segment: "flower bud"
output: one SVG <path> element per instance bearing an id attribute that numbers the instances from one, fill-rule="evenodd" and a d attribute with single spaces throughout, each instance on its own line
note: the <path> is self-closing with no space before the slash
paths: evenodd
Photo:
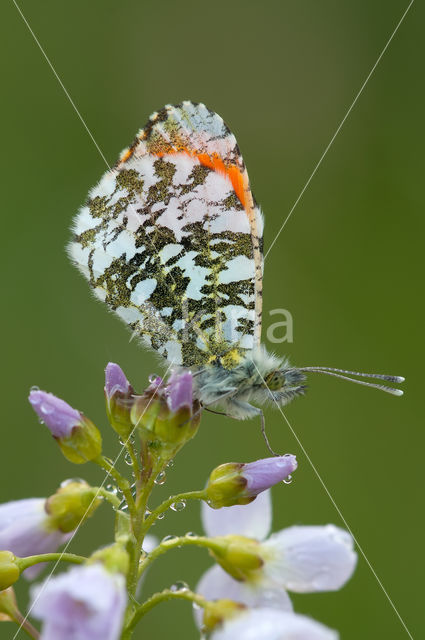
<path id="1" fill-rule="evenodd" d="M 211 539 L 210 553 L 214 558 L 222 567 L 228 573 L 237 580 L 245 580 L 252 579 L 263 564 L 263 560 L 260 553 L 260 545 L 258 541 L 238 535 L 227 535 Z"/>
<path id="2" fill-rule="evenodd" d="M 175 453 L 190 439 L 196 434 L 200 421 L 199 402 L 193 398 L 192 375 L 189 371 L 178 374 L 173 374 L 166 386 L 159 377 L 150 385 L 143 395 L 136 398 L 131 411 L 131 418 L 133 425 L 138 427 L 142 439 L 148 438 L 152 441 L 156 441 L 169 452 Z"/>
<path id="3" fill-rule="evenodd" d="M 131 421 L 130 416 L 132 403 L 132 399 L 134 395 L 134 390 L 119 365 L 112 363 L 108 363 L 105 372 L 105 385 L 104 390 L 105 394 L 107 415 L 111 425 L 121 438 L 126 439 L 128 438 L 134 426 Z"/>
<path id="4" fill-rule="evenodd" d="M 19 578 L 21 572 L 15 556 L 11 551 L 0 551 L 0 591 L 6 589 L 16 582 Z"/>
<path id="5" fill-rule="evenodd" d="M 209 601 L 204 608 L 203 621 L 203 625 L 204 629 L 207 633 L 212 631 L 216 627 L 224 623 L 224 621 L 229 620 L 246 608 L 243 604 L 227 599 L 220 599 L 213 601 Z"/>
<path id="6" fill-rule="evenodd" d="M 74 409 L 64 401 L 49 393 L 37 390 L 30 391 L 29 401 L 39 417 L 46 425 L 58 443 L 65 457 L 70 461 L 78 464 L 86 462 L 95 458 L 101 453 L 102 441 L 100 433 L 96 426 L 80 412 Z"/>
<path id="7" fill-rule="evenodd" d="M 90 486 L 83 481 L 71 481 L 60 487 L 55 494 L 49 497 L 46 501 L 45 508 L 46 512 L 50 517 L 50 528 L 59 530 L 64 533 L 72 531 L 80 524 L 83 519 L 90 517 L 101 503 L 103 499 L 98 496 L 98 488 Z"/>
<path id="8" fill-rule="evenodd" d="M 220 465 L 211 474 L 206 488 L 209 506 L 215 509 L 237 505 L 243 505 L 252 502 L 258 494 L 288 477 L 297 467 L 296 457 L 288 454 L 284 456 L 267 458 L 250 463 L 228 463 Z"/>
<path id="9" fill-rule="evenodd" d="M 111 573 L 120 573 L 126 576 L 129 566 L 129 559 L 128 554 L 123 545 L 119 543 L 115 543 L 100 549 L 93 553 L 87 563 L 87 564 L 100 563 Z"/>

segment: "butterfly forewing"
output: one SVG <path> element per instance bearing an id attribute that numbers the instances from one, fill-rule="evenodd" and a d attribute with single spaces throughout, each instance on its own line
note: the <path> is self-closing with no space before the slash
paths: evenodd
<path id="1" fill-rule="evenodd" d="M 149 345 L 173 363 L 188 366 L 199 365 L 233 353 L 227 364 L 237 363 L 237 354 L 258 344 L 261 327 L 262 218 L 250 191 L 247 174 L 235 138 L 219 116 L 202 105 L 186 102 L 177 106 L 168 106 L 152 116 L 145 128 L 141 130 L 131 147 L 123 152 L 116 167 L 104 175 L 77 216 L 74 225 L 74 238 L 69 247 L 71 257 L 89 281 L 97 296 L 103 300 Z"/>

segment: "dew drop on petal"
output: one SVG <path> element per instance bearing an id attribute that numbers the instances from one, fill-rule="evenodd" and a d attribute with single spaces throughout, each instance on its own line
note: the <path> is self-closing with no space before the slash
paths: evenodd
<path id="1" fill-rule="evenodd" d="M 148 378 L 149 383 L 153 384 L 155 381 L 159 376 L 156 374 L 150 374 Z"/>
<path id="2" fill-rule="evenodd" d="M 53 413 L 54 411 L 54 407 L 46 403 L 42 403 L 40 407 L 40 411 L 45 415 L 48 415 Z"/>
<path id="3" fill-rule="evenodd" d="M 33 392 L 40 391 L 40 387 L 36 386 L 38 385 L 34 385 L 30 387 L 30 392 Z"/>
<path id="4" fill-rule="evenodd" d="M 291 484 L 293 480 L 292 475 L 288 475 L 282 482 L 287 485 Z"/>
<path id="5" fill-rule="evenodd" d="M 166 481 L 166 475 L 165 471 L 161 471 L 156 477 L 154 481 L 156 485 L 163 485 Z"/>

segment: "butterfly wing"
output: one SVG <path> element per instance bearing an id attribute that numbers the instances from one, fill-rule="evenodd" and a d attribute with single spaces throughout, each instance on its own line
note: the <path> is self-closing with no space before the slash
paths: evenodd
<path id="1" fill-rule="evenodd" d="M 253 348 L 259 343 L 261 327 L 262 260 L 261 245 L 263 222 L 250 190 L 247 173 L 235 139 L 221 118 L 201 104 L 185 102 L 177 106 L 167 106 L 152 115 L 146 127 L 140 131 L 131 147 L 123 152 L 117 165 L 105 174 L 97 186 L 90 192 L 87 204 L 79 211 L 74 223 L 74 237 L 69 246 L 69 255 L 89 281 L 96 295 L 103 300 L 151 347 L 175 364 L 187 366 L 200 365 L 225 354 Z"/>

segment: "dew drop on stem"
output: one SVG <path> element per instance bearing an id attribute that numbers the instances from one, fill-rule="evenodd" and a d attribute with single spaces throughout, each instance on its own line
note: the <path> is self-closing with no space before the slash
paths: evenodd
<path id="1" fill-rule="evenodd" d="M 180 500 L 175 502 L 171 505 L 171 509 L 176 512 L 182 511 L 186 506 L 186 501 L 184 500 Z"/>
<path id="2" fill-rule="evenodd" d="M 166 481 L 166 475 L 165 471 L 160 471 L 162 472 L 159 472 L 154 481 L 156 485 L 163 485 Z"/>

